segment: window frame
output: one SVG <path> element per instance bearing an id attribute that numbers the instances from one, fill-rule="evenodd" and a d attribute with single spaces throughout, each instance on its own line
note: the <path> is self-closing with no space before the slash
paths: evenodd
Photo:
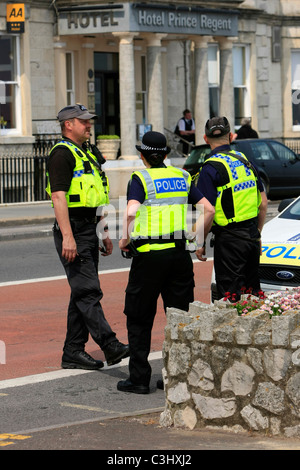
<path id="1" fill-rule="evenodd" d="M 20 135 L 22 131 L 22 115 L 21 108 L 22 110 L 21 97 L 21 92 L 20 53 L 20 35 L 6 34 L 0 34 L 1 37 L 13 37 L 13 52 L 14 56 L 15 64 L 14 76 L 15 80 L 6 81 L 2 80 L 5 85 L 11 85 L 15 87 L 15 103 L 11 103 L 14 105 L 15 121 L 16 127 L 3 129 L 0 130 L 0 136 L 9 136 Z M 1 114 L 1 103 L 0 105 L 0 116 Z"/>
<path id="2" fill-rule="evenodd" d="M 295 132 L 299 132 L 300 130 L 300 123 L 294 125 L 293 120 L 293 105 L 296 104 L 300 105 L 300 80 L 300 76 L 299 75 L 299 79 L 294 80 L 293 73 L 293 62 L 292 57 L 293 53 L 298 53 L 300 58 L 300 49 L 296 48 L 291 50 L 291 85 L 292 105 L 291 113 L 292 123 L 292 131 Z M 299 103 L 295 103 L 293 102 L 294 94 L 295 94 L 295 98 Z M 299 63 L 299 69 L 300 67 L 300 61 Z M 297 96 L 295 93 L 297 91 Z"/>
<path id="3" fill-rule="evenodd" d="M 208 46 L 208 78 L 209 98 L 209 102 L 210 118 L 214 117 L 214 116 L 219 114 L 220 98 L 220 51 L 217 43 L 209 43 Z M 209 67 L 209 50 L 211 50 L 214 49 L 216 50 L 215 58 L 216 57 L 215 63 L 216 71 L 215 69 L 216 75 L 216 80 L 215 82 L 211 82 L 209 81 L 210 77 L 209 76 L 210 72 Z M 214 114 L 210 111 L 212 110 L 211 95 L 214 92 L 212 91 L 216 91 L 216 95 L 217 107 L 218 108 Z"/>
<path id="4" fill-rule="evenodd" d="M 235 84 L 233 81 L 234 95 L 236 89 L 243 89 L 243 102 L 244 112 L 245 116 L 241 116 L 240 118 L 250 118 L 251 116 L 250 88 L 250 45 L 246 44 L 233 44 L 233 55 L 234 53 L 234 49 L 243 49 L 243 65 L 242 63 L 243 68 L 244 82 L 243 84 Z M 237 117 L 235 115 L 235 128 L 236 130 L 240 128 L 241 124 L 236 122 Z M 236 62 L 237 61 L 233 60 L 233 67 Z M 236 103 L 233 104 L 236 105 Z"/>
<path id="5" fill-rule="evenodd" d="M 72 51 L 66 51 L 65 55 L 66 59 L 66 93 L 67 105 L 74 105 L 75 103 L 75 81 L 74 60 L 74 52 Z M 70 77 L 72 84 L 71 82 L 72 87 L 68 89 L 68 72 L 70 72 Z M 68 64 L 67 55 L 71 56 L 70 57 L 70 71 L 68 71 Z"/>

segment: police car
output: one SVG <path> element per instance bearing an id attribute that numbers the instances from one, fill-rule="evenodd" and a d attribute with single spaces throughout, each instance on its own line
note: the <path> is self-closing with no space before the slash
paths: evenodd
<path id="1" fill-rule="evenodd" d="M 300 286 L 300 196 L 296 200 L 283 200 L 279 206 L 279 214 L 271 220 L 265 224 L 262 233 L 262 253 L 260 261 L 260 273 L 261 287 L 264 292 L 273 291 L 284 290 L 288 287 L 293 287 Z"/>
<path id="2" fill-rule="evenodd" d="M 284 200 L 280 203 L 278 208 L 279 214 L 265 224 L 262 233 L 262 254 L 260 260 L 259 274 L 261 283 L 261 289 L 266 293 L 274 292 L 284 290 L 289 287 L 295 287 L 300 286 L 300 196 L 296 199 L 288 199 Z M 215 280 L 215 274 L 213 269 L 211 284 L 211 298 L 212 302 L 217 299 L 217 294 Z"/>

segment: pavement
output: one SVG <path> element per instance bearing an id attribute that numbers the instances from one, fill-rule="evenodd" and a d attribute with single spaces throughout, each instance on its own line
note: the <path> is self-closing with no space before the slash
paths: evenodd
<path id="1" fill-rule="evenodd" d="M 164 391 L 156 389 L 156 381 L 160 377 L 162 365 L 162 346 L 164 334 L 165 318 L 161 301 L 159 305 L 153 329 L 150 359 L 152 369 L 151 392 L 148 396 L 117 392 L 116 381 L 128 377 L 128 358 L 115 366 L 92 372 L 60 369 L 61 350 L 65 333 L 66 308 L 69 295 L 67 280 L 59 278 L 30 283 L 26 282 L 0 286 L 1 305 L 0 316 L 0 338 L 7 346 L 7 364 L 0 363 L 0 450 L 102 450 L 99 463 L 112 464 L 129 464 L 146 468 L 154 465 L 167 464 L 184 466 L 198 463 L 198 452 L 202 450 L 300 450 L 300 440 L 285 438 L 281 436 L 271 437 L 245 432 L 238 433 L 218 427 L 213 429 L 201 428 L 191 430 L 161 427 L 158 421 L 165 404 Z M 19 238 L 49 236 L 53 219 L 53 210 L 48 202 L 41 203 L 0 205 L 0 241 Z M 123 305 L 128 271 L 104 272 L 99 276 L 104 293 L 103 306 L 120 340 L 126 343 L 127 335 L 124 315 L 120 315 Z M 204 263 L 195 263 L 195 276 L 199 301 L 209 302 L 209 289 L 212 261 Z M 103 354 L 90 339 L 86 350 L 97 359 L 104 359 Z"/>

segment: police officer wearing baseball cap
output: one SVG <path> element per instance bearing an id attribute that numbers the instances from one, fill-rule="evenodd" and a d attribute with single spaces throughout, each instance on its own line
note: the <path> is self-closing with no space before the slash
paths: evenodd
<path id="1" fill-rule="evenodd" d="M 116 364 L 129 354 L 128 346 L 119 342 L 105 317 L 100 301 L 103 295 L 98 278 L 99 240 L 96 231 L 97 224 L 103 217 L 96 214 L 98 207 L 103 207 L 109 203 L 108 192 L 108 182 L 101 166 L 105 161 L 98 151 L 97 146 L 87 146 L 92 125 L 90 119 L 96 119 L 96 115 L 90 113 L 86 107 L 80 104 L 64 107 L 57 115 L 62 131 L 62 139 L 51 149 L 47 166 L 48 182 L 47 191 L 51 198 L 56 218 L 53 229 L 55 243 L 58 254 L 66 273 L 71 290 L 68 312 L 67 332 L 63 350 L 62 363 L 62 368 L 76 368 L 93 370 L 100 369 L 104 365 L 102 361 L 97 361 L 85 352 L 85 345 L 90 335 L 103 351 L 108 365 Z M 102 255 L 106 256 L 111 254 L 113 246 L 108 230 L 103 227 L 102 241 L 104 246 Z"/>
<path id="2" fill-rule="evenodd" d="M 215 208 L 215 215 L 212 230 L 215 236 L 214 247 L 214 265 L 216 277 L 216 283 L 219 299 L 224 297 L 225 293 L 236 294 L 236 299 L 238 300 L 244 287 L 256 294 L 260 291 L 260 282 L 258 272 L 261 247 L 260 242 L 260 233 L 263 227 L 267 208 L 267 198 L 256 169 L 244 154 L 231 149 L 230 144 L 233 138 L 227 118 L 218 116 L 210 119 L 206 122 L 204 140 L 211 148 L 211 152 L 201 169 L 197 185 L 200 190 Z M 205 247 L 196 253 L 200 261 L 205 253 Z"/>
<path id="3" fill-rule="evenodd" d="M 164 160 L 170 151 L 164 135 L 158 132 L 150 131 L 143 136 L 142 143 L 136 147 L 146 168 L 133 173 L 129 188 L 127 209 L 125 213 L 123 234 L 119 244 L 121 250 L 128 252 L 131 244 L 135 245 L 126 293 L 124 313 L 127 317 L 127 324 L 130 354 L 129 367 L 129 378 L 118 382 L 118 391 L 146 394 L 150 391 L 149 386 L 151 375 L 151 367 L 148 361 L 148 356 L 150 351 L 152 327 L 156 312 L 158 296 L 161 294 L 165 308 L 173 307 L 188 311 L 190 302 L 194 300 L 194 284 L 193 265 L 186 238 L 186 211 L 188 202 L 199 205 L 204 219 L 198 229 L 199 243 L 203 228 L 206 237 L 213 219 L 214 211 L 211 205 L 191 182 L 191 176 L 183 169 L 165 165 Z"/>

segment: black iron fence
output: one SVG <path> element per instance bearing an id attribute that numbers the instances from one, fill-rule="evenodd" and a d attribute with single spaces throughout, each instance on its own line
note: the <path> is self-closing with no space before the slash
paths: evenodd
<path id="1" fill-rule="evenodd" d="M 45 136 L 37 135 L 31 155 L 3 156 L 0 157 L 0 204 L 26 202 L 41 201 L 49 199 L 45 190 L 47 184 L 46 171 L 46 165 L 47 157 L 54 144 L 58 141 L 60 136 L 56 135 L 50 136 Z"/>
<path id="2" fill-rule="evenodd" d="M 25 156 L 23 157 L 0 157 L 0 204 L 7 203 L 42 201 L 47 199 L 47 195 L 45 190 L 47 182 L 46 181 L 46 157 Z"/>

